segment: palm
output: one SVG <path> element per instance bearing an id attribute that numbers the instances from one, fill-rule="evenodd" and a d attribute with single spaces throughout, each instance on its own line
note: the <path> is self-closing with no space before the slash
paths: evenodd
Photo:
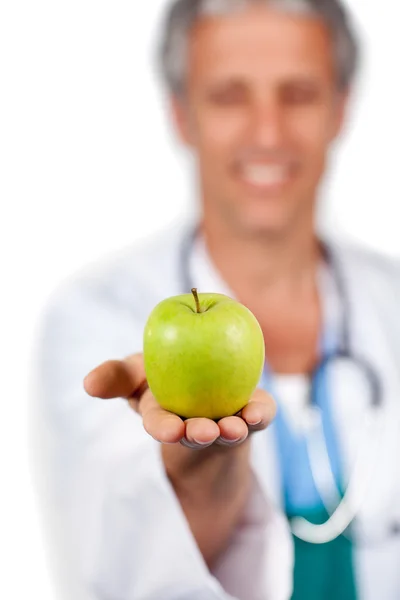
<path id="1" fill-rule="evenodd" d="M 234 445 L 239 444 L 246 439 L 250 431 L 264 429 L 273 419 L 275 412 L 275 404 L 271 397 L 261 390 L 256 390 L 249 402 L 239 415 L 226 417 L 216 422 L 206 418 L 195 418 L 184 420 L 178 416 L 163 409 L 159 406 L 146 384 L 142 355 L 134 355 L 123 361 L 108 361 L 99 366 L 85 378 L 85 390 L 92 396 L 109 399 L 121 397 L 126 398 L 134 410 L 141 414 L 145 430 L 158 441 L 165 444 L 181 443 L 196 448 L 207 447 L 214 443 L 225 445 Z"/>

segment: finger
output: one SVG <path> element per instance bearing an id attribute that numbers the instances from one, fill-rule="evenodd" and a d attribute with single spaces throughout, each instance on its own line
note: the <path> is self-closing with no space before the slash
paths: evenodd
<path id="1" fill-rule="evenodd" d="M 272 422 L 276 414 L 276 404 L 273 398 L 263 390 L 257 389 L 254 393 L 249 402 L 241 411 L 240 415 L 247 424 L 250 431 L 256 431 L 264 429 Z"/>
<path id="2" fill-rule="evenodd" d="M 139 405 L 139 411 L 143 419 L 143 425 L 146 431 L 155 439 L 160 443 L 169 444 L 177 443 L 185 436 L 185 425 L 180 417 L 163 409 L 157 402 L 149 389 L 143 395 Z"/>
<path id="3" fill-rule="evenodd" d="M 185 439 L 183 443 L 187 442 L 190 447 L 206 447 L 212 444 L 220 436 L 220 431 L 216 422 L 206 418 L 193 418 L 185 421 Z"/>
<path id="4" fill-rule="evenodd" d="M 248 436 L 248 428 L 246 422 L 241 418 L 237 416 L 233 416 L 229 417 L 226 417 L 220 420 L 218 424 L 220 431 L 220 436 L 216 442 L 220 445 L 226 445 L 233 446 L 241 444 Z"/>
<path id="5" fill-rule="evenodd" d="M 120 397 L 125 398 L 135 395 L 142 386 L 145 386 L 146 378 L 142 355 L 136 354 L 122 360 L 111 360 L 102 364 L 90 372 L 84 379 L 84 387 L 87 393 L 91 396 L 105 399 L 116 398 Z"/>

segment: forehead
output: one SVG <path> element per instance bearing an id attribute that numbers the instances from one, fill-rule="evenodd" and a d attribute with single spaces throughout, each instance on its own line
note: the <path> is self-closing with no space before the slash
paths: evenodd
<path id="1" fill-rule="evenodd" d="M 228 15 L 202 18 L 193 29 L 189 38 L 188 55 L 188 73 L 189 83 L 202 81 L 211 83 L 233 78 L 245 80 L 264 81 L 301 75 L 311 78 L 334 78 L 333 48 L 330 34 L 325 24 L 316 17 L 285 12 L 263 6 L 254 6 Z"/>

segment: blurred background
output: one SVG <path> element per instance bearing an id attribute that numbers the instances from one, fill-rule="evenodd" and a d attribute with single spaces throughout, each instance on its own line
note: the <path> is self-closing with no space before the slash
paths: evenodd
<path id="1" fill-rule="evenodd" d="M 0 331 L 2 406 L 0 429 L 2 490 L 0 494 L 0 553 L 1 559 L 0 598 L 22 599 L 28 591 L 43 600 L 53 599 L 32 479 L 28 426 L 32 350 L 37 320 L 53 287 L 82 266 L 164 227 L 184 212 L 192 211 L 193 193 L 190 162 L 176 145 L 165 117 L 166 105 L 152 61 L 164 0 L 143 3 L 82 0 L 25 2 L 14 0 L 0 5 L 0 250 L 1 254 Z M 400 256 L 400 239 L 397 216 L 400 191 L 398 148 L 400 133 L 400 87 L 396 57 L 400 54 L 398 27 L 399 6 L 388 0 L 347 0 L 353 11 L 364 46 L 364 62 L 354 98 L 347 133 L 328 178 L 321 216 L 323 227 L 338 229 L 352 239 L 393 256 Z"/>

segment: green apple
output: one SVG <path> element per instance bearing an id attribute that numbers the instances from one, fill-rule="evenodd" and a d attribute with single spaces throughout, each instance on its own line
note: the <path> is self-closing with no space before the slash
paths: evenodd
<path id="1" fill-rule="evenodd" d="M 194 288 L 191 293 L 165 299 L 154 308 L 145 326 L 143 343 L 144 363 L 148 384 L 155 398 L 163 408 L 185 418 L 206 417 L 214 420 L 235 414 L 247 404 L 260 379 L 264 365 L 265 352 L 263 335 L 259 324 L 252 312 L 240 303 L 225 295 L 212 293 L 199 293 Z"/>

